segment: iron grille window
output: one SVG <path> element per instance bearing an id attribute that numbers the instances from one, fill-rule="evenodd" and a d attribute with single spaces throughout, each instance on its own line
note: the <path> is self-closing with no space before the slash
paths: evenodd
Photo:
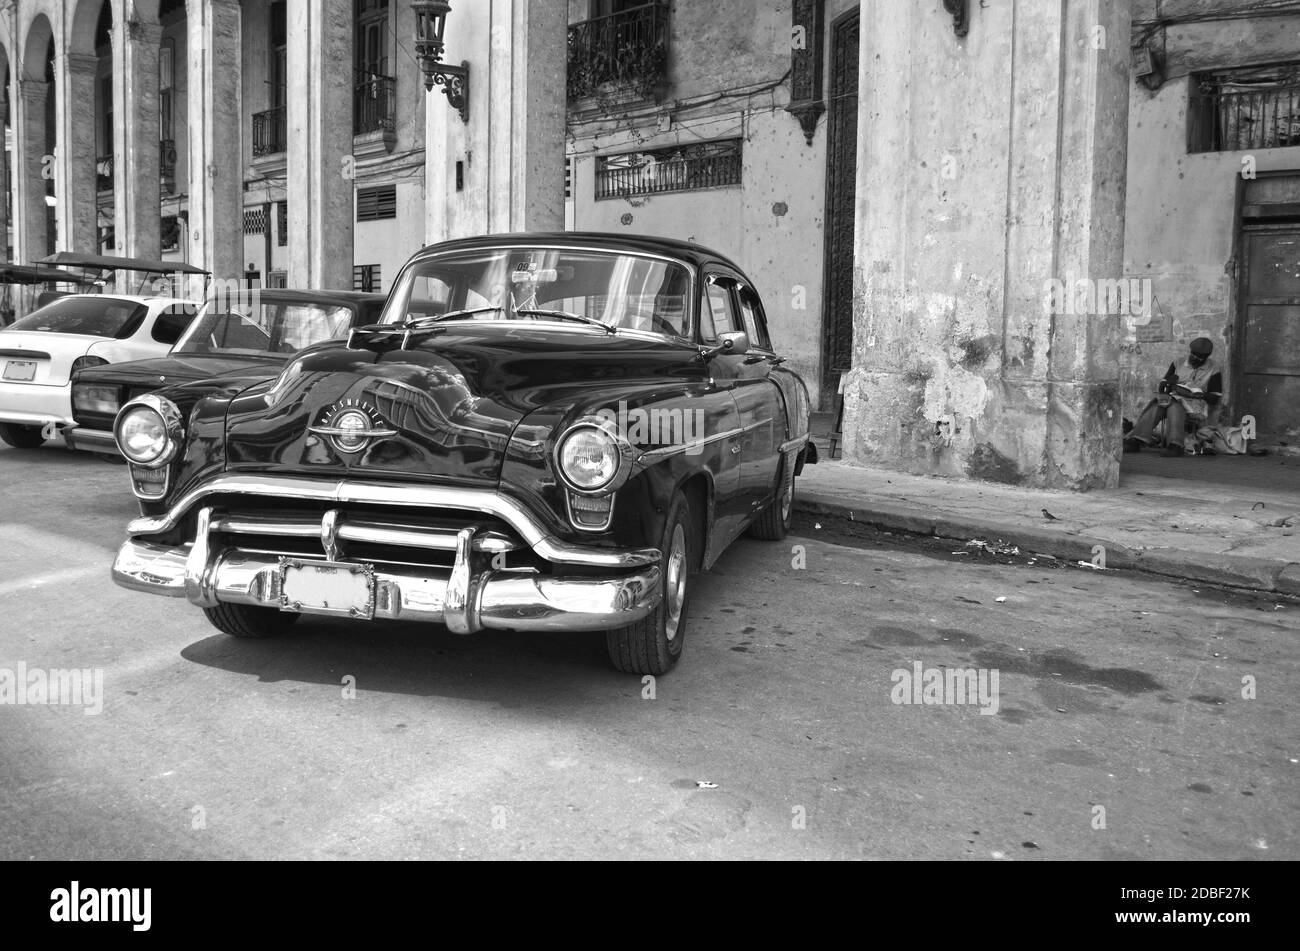
<path id="1" fill-rule="evenodd" d="M 596 200 L 648 194 L 706 189 L 737 185 L 741 184 L 742 166 L 741 139 L 735 139 L 599 157 L 596 174 Z"/>
<path id="2" fill-rule="evenodd" d="M 1188 151 L 1193 153 L 1263 149 L 1300 145 L 1300 62 L 1280 65 L 1229 70 L 1193 75 L 1191 79 L 1188 118 Z"/>
<path id="3" fill-rule="evenodd" d="M 245 210 L 243 227 L 245 235 L 260 234 L 265 233 L 266 227 L 266 215 L 264 209 L 259 208 Z"/>
<path id="4" fill-rule="evenodd" d="M 381 292 L 381 265 L 377 264 L 354 265 L 354 290 L 364 292 Z"/>
<path id="5" fill-rule="evenodd" d="M 287 201 L 282 201 L 277 203 L 277 244 L 282 247 L 287 246 L 288 240 L 288 226 Z"/>
<path id="6" fill-rule="evenodd" d="M 594 17 L 570 26 L 567 33 L 567 95 L 570 100 L 592 96 L 605 84 L 632 89 L 646 97 L 665 79 L 666 71 L 669 6 L 665 0 L 656 0 Z"/>
<path id="7" fill-rule="evenodd" d="M 396 218 L 396 185 L 369 188 L 358 188 L 356 195 L 356 221 L 365 221 Z"/>

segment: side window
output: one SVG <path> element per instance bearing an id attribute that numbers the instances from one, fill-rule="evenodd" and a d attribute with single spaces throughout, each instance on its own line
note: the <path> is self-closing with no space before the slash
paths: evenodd
<path id="1" fill-rule="evenodd" d="M 744 324 L 744 330 L 748 335 L 752 346 L 764 350 L 771 350 L 770 342 L 768 337 L 762 308 L 756 293 L 750 288 L 741 284 L 738 289 L 741 316 Z"/>
<path id="2" fill-rule="evenodd" d="M 155 341 L 163 344 L 174 345 L 193 319 L 195 315 L 192 309 L 184 306 L 175 306 L 169 308 L 159 315 L 153 326 L 151 334 Z"/>
<path id="3" fill-rule="evenodd" d="M 705 288 L 705 298 L 702 310 L 702 340 L 714 342 L 719 334 L 734 331 L 737 327 L 737 319 L 730 290 L 732 281 L 712 275 L 707 280 Z"/>

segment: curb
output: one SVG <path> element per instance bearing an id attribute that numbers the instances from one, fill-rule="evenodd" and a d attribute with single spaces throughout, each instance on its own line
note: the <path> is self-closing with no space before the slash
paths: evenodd
<path id="1" fill-rule="evenodd" d="M 1191 553 L 1172 549 L 1132 549 L 1086 535 L 1064 535 L 1057 531 L 942 513 L 931 514 L 919 508 L 883 502 L 872 502 L 869 508 L 852 506 L 830 496 L 809 493 L 795 496 L 794 510 L 804 513 L 839 519 L 884 530 L 963 541 L 979 537 L 996 538 L 1030 552 L 1049 555 L 1068 561 L 1091 561 L 1095 545 L 1105 548 L 1107 568 L 1132 570 L 1172 578 L 1300 597 L 1300 564 L 1240 555 Z"/>

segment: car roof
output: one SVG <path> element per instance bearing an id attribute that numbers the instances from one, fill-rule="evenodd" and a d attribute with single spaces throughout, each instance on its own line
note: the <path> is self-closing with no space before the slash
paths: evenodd
<path id="1" fill-rule="evenodd" d="M 360 304 L 372 302 L 381 303 L 387 299 L 387 294 L 378 293 L 328 289 L 318 290 L 306 290 L 275 288 L 261 288 L 256 290 L 259 299 L 279 303 L 326 303 L 331 302 L 351 304 Z"/>
<path id="2" fill-rule="evenodd" d="M 190 299 L 151 295 L 137 295 L 110 293 L 70 293 L 61 295 L 48 302 L 51 303 L 71 299 L 114 300 L 143 304 L 166 303 L 191 304 L 196 302 Z"/>
<path id="3" fill-rule="evenodd" d="M 556 231 L 552 232 L 513 232 L 450 240 L 426 246 L 416 257 L 421 257 L 453 249 L 467 249 L 496 247 L 504 243 L 527 244 L 594 244 L 615 251 L 637 252 L 663 254 L 682 258 L 697 266 L 712 262 L 720 262 L 744 274 L 736 263 L 721 253 L 695 243 L 667 237 L 605 232 Z"/>

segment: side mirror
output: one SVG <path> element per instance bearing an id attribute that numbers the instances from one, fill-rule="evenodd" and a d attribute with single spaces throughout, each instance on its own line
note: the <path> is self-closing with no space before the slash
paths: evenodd
<path id="1" fill-rule="evenodd" d="M 749 351 L 750 343 L 747 333 L 743 331 L 732 331 L 719 334 L 717 345 L 701 351 L 701 355 L 706 361 L 721 354 L 733 355 L 742 355 Z"/>

